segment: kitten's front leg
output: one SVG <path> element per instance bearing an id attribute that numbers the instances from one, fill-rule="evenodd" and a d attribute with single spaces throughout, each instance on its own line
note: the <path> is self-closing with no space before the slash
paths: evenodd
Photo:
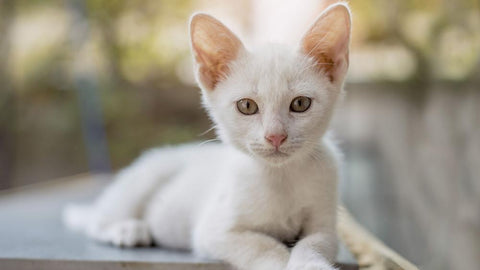
<path id="1" fill-rule="evenodd" d="M 288 263 L 287 270 L 334 270 L 333 264 L 337 251 L 338 245 L 336 235 L 335 233 L 319 233 L 321 232 L 309 235 L 298 242 L 293 249 Z"/>
<path id="2" fill-rule="evenodd" d="M 241 270 L 284 270 L 287 264 L 289 256 L 289 252 L 285 245 L 279 242 L 275 239 L 267 235 L 251 231 L 237 231 L 225 232 L 220 234 L 214 231 L 203 231 L 196 235 L 194 242 L 194 251 L 198 254 L 221 260 L 229 263 Z"/>

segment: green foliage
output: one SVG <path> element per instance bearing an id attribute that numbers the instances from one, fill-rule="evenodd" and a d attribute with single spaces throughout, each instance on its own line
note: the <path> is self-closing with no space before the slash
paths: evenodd
<path id="1" fill-rule="evenodd" d="M 114 169 L 127 164 L 142 150 L 156 145 L 204 139 L 196 136 L 209 127 L 209 122 L 199 107 L 198 92 L 190 86 L 185 86 L 177 76 L 189 56 L 187 20 L 199 1 L 191 0 L 144 0 L 138 1 L 116 0 L 20 0 L 0 2 L 0 56 L 0 77 L 0 85 L 10 86 L 0 90 L 10 92 L 0 94 L 0 110 L 4 119 L 12 119 L 7 129 L 0 129 L 0 133 L 16 135 L 15 141 L 9 139 L 13 147 L 7 158 L 19 157 L 15 170 L 21 171 L 32 163 L 44 164 L 31 172 L 44 178 L 56 176 L 44 168 L 59 167 L 50 171 L 68 174 L 86 170 L 87 165 L 81 127 L 81 117 L 76 86 L 73 82 L 76 76 L 74 70 L 78 60 L 86 60 L 86 70 L 94 71 L 91 79 L 97 87 L 95 93 L 100 99 L 110 155 Z M 351 2 L 354 18 L 354 37 L 352 47 L 354 53 L 366 47 L 387 46 L 403 47 L 415 61 L 415 70 L 404 80 L 465 80 L 475 78 L 480 70 L 480 3 L 476 0 L 449 1 L 445 0 L 364 0 Z M 82 41 L 86 45 L 80 53 L 73 42 L 77 29 L 84 29 L 86 35 Z M 50 151 L 48 165 L 39 161 L 44 153 Z M 75 13 L 77 8 L 83 8 L 79 19 Z"/>

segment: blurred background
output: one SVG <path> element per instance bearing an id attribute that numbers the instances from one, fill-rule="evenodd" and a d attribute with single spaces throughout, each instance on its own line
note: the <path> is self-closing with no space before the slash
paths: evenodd
<path id="1" fill-rule="evenodd" d="M 211 125 L 200 105 L 199 92 L 193 81 L 187 31 L 188 18 L 193 11 L 202 10 L 210 12 L 223 20 L 250 44 L 265 40 L 295 43 L 321 9 L 322 1 L 221 0 L 150 0 L 138 1 L 116 0 L 66 0 L 62 1 L 0 0 L 0 190 L 86 172 L 105 173 L 113 172 L 128 164 L 143 151 L 151 147 L 214 138 L 214 132 L 203 134 Z M 359 221 L 391 247 L 423 269 L 477 269 L 480 264 L 480 3 L 476 0 L 363 0 L 350 2 L 353 13 L 353 39 L 351 49 L 351 64 L 346 86 L 347 95 L 334 120 L 333 126 L 346 160 L 341 188 L 343 200 Z"/>

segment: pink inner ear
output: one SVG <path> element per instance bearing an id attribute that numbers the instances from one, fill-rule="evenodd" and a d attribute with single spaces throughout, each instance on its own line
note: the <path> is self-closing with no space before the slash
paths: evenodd
<path id="1" fill-rule="evenodd" d="M 333 82 L 342 79 L 346 72 L 348 65 L 348 52 L 350 33 L 350 14 L 346 5 L 342 4 L 335 4 L 327 9 L 317 20 L 304 37 L 302 41 L 302 49 L 304 53 L 314 58 L 317 64 L 318 69 L 327 75 L 330 81 Z"/>
<path id="2" fill-rule="evenodd" d="M 197 62 L 199 62 L 199 69 L 198 67 L 199 78 L 207 89 L 212 90 L 214 89 L 217 84 L 217 83 L 226 78 L 227 75 L 229 71 L 228 66 L 223 64 L 220 62 L 212 64 L 201 64 L 202 60 L 197 59 Z M 201 58 L 201 56 L 198 57 Z"/>
<path id="3" fill-rule="evenodd" d="M 229 71 L 228 64 L 237 58 L 239 52 L 243 46 L 241 42 L 227 27 L 211 16 L 204 14 L 197 14 L 192 18 L 191 25 L 191 40 L 196 62 L 198 65 L 198 76 L 201 84 L 209 90 L 213 90 L 217 84 L 227 76 Z"/>

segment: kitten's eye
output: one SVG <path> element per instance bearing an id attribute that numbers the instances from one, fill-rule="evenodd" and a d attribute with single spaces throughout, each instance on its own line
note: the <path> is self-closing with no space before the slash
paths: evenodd
<path id="1" fill-rule="evenodd" d="M 253 100 L 245 98 L 246 99 L 242 99 L 237 102 L 237 107 L 239 111 L 243 114 L 248 115 L 252 115 L 258 112 L 258 108 L 257 104 Z"/>
<path id="2" fill-rule="evenodd" d="M 309 109 L 309 108 L 311 104 L 311 98 L 309 98 L 304 96 L 301 96 L 294 98 L 290 105 L 290 110 L 293 112 L 297 112 L 299 113 L 304 112 Z"/>

